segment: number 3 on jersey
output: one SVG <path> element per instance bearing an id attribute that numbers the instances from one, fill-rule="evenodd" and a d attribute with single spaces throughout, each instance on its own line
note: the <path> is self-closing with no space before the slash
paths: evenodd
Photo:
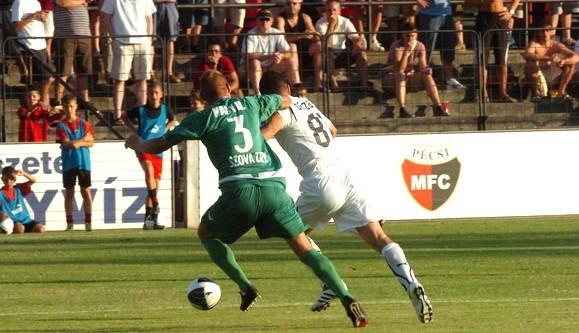
<path id="1" fill-rule="evenodd" d="M 243 114 L 235 117 L 229 118 L 226 121 L 235 123 L 235 127 L 234 129 L 235 133 L 241 133 L 243 137 L 243 141 L 244 145 L 242 146 L 235 144 L 234 149 L 239 153 L 247 153 L 252 149 L 253 145 L 253 141 L 251 133 L 248 129 L 243 126 L 244 121 Z"/>
<path id="2" fill-rule="evenodd" d="M 308 116 L 308 120 L 307 120 L 309 127 L 313 132 L 314 137 L 317 144 L 323 147 L 327 148 L 330 143 L 330 135 L 324 127 L 323 123 L 320 117 L 316 113 L 312 113 Z"/>

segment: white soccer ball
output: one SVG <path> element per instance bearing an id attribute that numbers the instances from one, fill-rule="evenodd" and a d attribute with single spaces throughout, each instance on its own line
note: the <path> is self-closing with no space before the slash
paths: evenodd
<path id="1" fill-rule="evenodd" d="M 10 234 L 13 232 L 14 226 L 13 220 L 11 218 L 7 218 L 1 222 L 0 223 L 0 229 L 4 232 L 2 233 Z"/>
<path id="2" fill-rule="evenodd" d="M 213 280 L 207 277 L 200 277 L 193 280 L 189 285 L 187 292 L 187 297 L 192 306 L 198 309 L 203 310 L 209 310 L 215 307 L 219 303 L 221 296 L 221 290 L 218 284 Z"/>

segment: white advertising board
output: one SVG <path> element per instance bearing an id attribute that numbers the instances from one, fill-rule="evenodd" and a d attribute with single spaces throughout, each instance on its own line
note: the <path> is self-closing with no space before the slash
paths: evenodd
<path id="1" fill-rule="evenodd" d="M 147 194 L 143 172 L 133 151 L 124 148 L 124 142 L 103 142 L 97 141 L 91 149 L 93 206 L 92 219 L 93 229 L 142 228 L 144 216 L 144 205 Z M 64 230 L 66 226 L 64 207 L 64 191 L 62 185 L 62 168 L 59 145 L 54 143 L 37 143 L 33 144 L 0 144 L 0 166 L 12 165 L 35 176 L 38 182 L 32 186 L 33 192 L 25 198 L 32 218 L 39 222 L 45 223 L 47 230 Z M 170 227 L 173 215 L 172 192 L 171 151 L 164 154 L 162 177 L 158 194 L 160 205 L 159 223 Z M 75 191 L 75 199 L 73 204 L 75 229 L 83 230 L 84 214 L 82 207 L 82 198 L 77 184 Z M 16 182 L 27 181 L 22 176 Z"/>
<path id="2" fill-rule="evenodd" d="M 399 220 L 554 215 L 579 214 L 579 177 L 575 177 L 579 163 L 579 156 L 576 152 L 579 139 L 579 131 L 533 131 L 529 132 L 494 132 L 442 134 L 368 136 L 337 137 L 345 163 L 349 164 L 361 190 L 378 213 L 388 220 Z M 202 213 L 215 201 L 220 193 L 217 188 L 217 174 L 202 146 L 200 153 L 201 194 L 200 209 Z M 274 141 L 272 146 L 282 160 L 288 181 L 288 193 L 297 199 L 301 179 L 290 160 Z"/>

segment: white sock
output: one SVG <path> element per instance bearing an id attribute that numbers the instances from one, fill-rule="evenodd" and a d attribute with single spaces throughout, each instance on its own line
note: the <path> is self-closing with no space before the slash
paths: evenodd
<path id="1" fill-rule="evenodd" d="M 402 249 L 397 243 L 394 242 L 387 245 L 382 249 L 381 254 L 385 259 L 388 265 L 403 287 L 407 290 L 411 284 L 418 283 L 413 271 L 408 262 Z"/>
<path id="2" fill-rule="evenodd" d="M 370 41 L 377 41 L 377 34 L 375 33 L 370 33 Z"/>
<path id="3" fill-rule="evenodd" d="M 322 252 L 321 250 L 316 243 L 315 243 L 313 239 L 312 239 L 308 236 L 306 236 L 310 242 L 314 250 L 316 250 L 320 252 Z"/>

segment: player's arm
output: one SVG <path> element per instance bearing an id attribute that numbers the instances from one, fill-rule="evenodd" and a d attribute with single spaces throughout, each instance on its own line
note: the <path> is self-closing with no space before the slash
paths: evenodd
<path id="1" fill-rule="evenodd" d="M 282 116 L 280 113 L 286 111 L 284 110 L 285 111 L 280 111 L 275 113 L 267 122 L 261 129 L 262 134 L 265 139 L 268 140 L 274 137 L 284 126 L 284 121 Z"/>
<path id="2" fill-rule="evenodd" d="M 135 134 L 133 134 L 127 138 L 125 142 L 125 147 L 135 150 L 136 152 L 143 153 L 157 154 L 166 150 L 171 147 L 164 137 L 157 138 L 149 140 L 143 140 Z"/>
<path id="3" fill-rule="evenodd" d="M 568 65 L 572 65 L 576 64 L 579 60 L 579 55 L 577 54 L 572 50 L 568 48 L 564 45 L 562 43 L 556 42 L 557 48 L 558 53 L 559 53 L 563 56 L 558 65 L 561 66 Z"/>

